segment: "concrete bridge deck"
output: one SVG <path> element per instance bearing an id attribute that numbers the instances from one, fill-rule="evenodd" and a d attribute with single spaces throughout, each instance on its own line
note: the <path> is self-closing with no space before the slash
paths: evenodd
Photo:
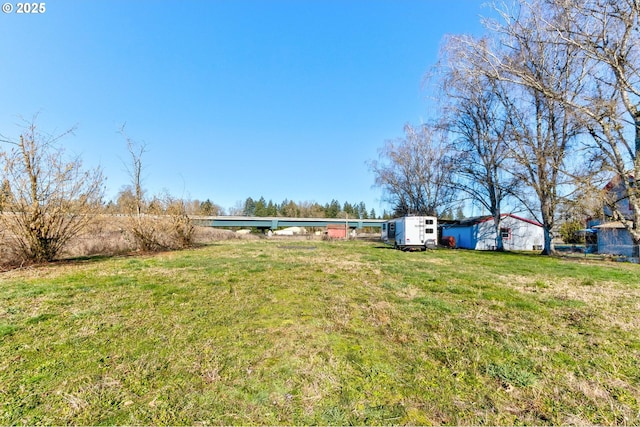
<path id="1" fill-rule="evenodd" d="M 196 226 L 219 227 L 223 228 L 230 227 L 255 227 L 261 229 L 268 229 L 275 230 L 282 227 L 291 227 L 295 226 L 304 227 L 325 227 L 330 224 L 335 224 L 342 225 L 347 224 L 350 229 L 357 229 L 365 227 L 369 227 L 380 228 L 386 220 L 376 219 L 355 219 L 333 218 L 302 218 L 280 217 L 258 217 L 236 216 L 189 216 Z"/>

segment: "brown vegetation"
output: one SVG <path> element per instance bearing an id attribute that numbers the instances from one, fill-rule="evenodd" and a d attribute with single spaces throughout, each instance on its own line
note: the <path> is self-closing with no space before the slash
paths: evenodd
<path id="1" fill-rule="evenodd" d="M 100 209 L 104 190 L 102 173 L 100 169 L 85 170 L 80 159 L 67 157 L 58 142 L 61 138 L 73 132 L 73 128 L 60 135 L 54 136 L 40 132 L 35 124 L 37 115 L 30 121 L 26 121 L 18 140 L 0 136 L 0 141 L 8 146 L 8 150 L 3 152 L 0 146 L 0 165 L 3 175 L 2 192 L 0 198 L 0 226 L 5 233 L 4 242 L 10 256 L 19 258 L 23 262 L 40 262 L 53 260 L 60 254 L 69 241 L 80 234 Z"/>
<path id="2" fill-rule="evenodd" d="M 96 256 L 113 256 L 147 251 L 139 248 L 134 237 L 129 230 L 128 223 L 132 218 L 122 215 L 96 215 L 93 221 L 80 234 L 69 240 L 63 251 L 59 254 L 59 259 L 69 259 Z M 184 247 L 184 236 L 176 232 L 175 220 L 167 216 L 152 216 L 144 218 L 156 232 L 156 239 L 162 246 L 157 248 L 172 249 Z M 191 245 L 202 245 L 217 241 L 236 239 L 257 239 L 257 235 L 241 235 L 230 230 L 215 229 L 210 227 L 200 227 L 194 226 L 191 232 Z M 14 268 L 25 265 L 25 261 L 19 255 L 12 246 L 7 244 L 11 237 L 6 230 L 0 233 L 0 271 Z"/>

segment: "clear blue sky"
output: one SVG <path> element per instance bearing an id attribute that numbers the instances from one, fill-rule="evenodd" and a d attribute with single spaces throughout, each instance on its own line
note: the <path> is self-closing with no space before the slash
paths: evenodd
<path id="1" fill-rule="evenodd" d="M 486 0 L 178 0 L 74 0 L 45 1 L 46 11 L 40 15 L 0 14 L 0 134 L 17 137 L 19 118 L 39 113 L 39 128 L 52 134 L 77 125 L 76 134 L 61 140 L 68 152 L 81 155 L 86 167 L 101 166 L 107 177 L 107 197 L 112 199 L 129 180 L 122 162 L 127 160 L 126 144 L 117 131 L 124 122 L 130 138 L 147 143 L 144 184 L 150 194 L 167 189 L 173 196 L 212 201 L 228 209 L 246 197 L 326 203 L 334 199 L 353 203 L 363 201 L 378 212 L 385 208 L 365 161 L 377 158 L 377 151 L 387 139 L 401 137 L 404 123 L 418 124 L 429 116 L 429 99 L 421 84 L 425 72 L 436 62 L 443 35 L 454 33 L 481 34 L 480 16 L 490 13 L 482 5 Z"/>

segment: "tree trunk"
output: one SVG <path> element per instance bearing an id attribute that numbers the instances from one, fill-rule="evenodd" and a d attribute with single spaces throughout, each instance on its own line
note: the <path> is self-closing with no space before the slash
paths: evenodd
<path id="1" fill-rule="evenodd" d="M 541 253 L 541 255 L 550 255 L 553 253 L 552 236 L 551 230 L 546 226 L 543 227 L 544 237 L 544 247 Z"/>
<path id="2" fill-rule="evenodd" d="M 541 205 L 541 214 L 543 227 L 544 239 L 544 247 L 540 255 L 551 255 L 554 251 L 552 241 L 553 235 L 552 231 L 553 225 L 553 211 L 549 200 L 546 200 L 546 197 L 540 197 L 544 200 Z"/>
<path id="3" fill-rule="evenodd" d="M 496 251 L 500 252 L 504 251 L 504 245 L 501 232 L 501 213 L 497 211 L 494 215 L 494 224 L 496 235 Z"/>

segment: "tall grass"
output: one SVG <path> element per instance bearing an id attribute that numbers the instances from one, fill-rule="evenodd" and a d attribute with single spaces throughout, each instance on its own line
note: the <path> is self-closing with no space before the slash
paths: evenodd
<path id="1" fill-rule="evenodd" d="M 203 248 L 151 256 L 98 259 L 2 273 L 0 281 L 0 424 L 326 424 L 640 424 L 640 269 L 637 265 L 577 262 L 536 256 L 439 250 L 422 253 L 404 253 L 366 242 L 324 242 L 226 241 Z"/>

